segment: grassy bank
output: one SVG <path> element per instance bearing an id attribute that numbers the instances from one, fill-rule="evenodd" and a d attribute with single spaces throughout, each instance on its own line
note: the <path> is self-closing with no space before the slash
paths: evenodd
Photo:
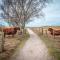
<path id="1" fill-rule="evenodd" d="M 48 50 L 50 54 L 51 55 L 52 55 L 54 59 L 59 60 L 60 60 L 60 42 L 58 41 L 56 40 L 58 39 L 49 38 L 48 36 L 39 34 L 40 37 L 45 43 L 48 48 Z"/>
<path id="2" fill-rule="evenodd" d="M 27 40 L 28 40 L 29 36 L 29 35 L 28 31 L 27 33 L 22 36 L 23 35 L 17 35 L 17 34 L 13 37 L 9 36 L 11 37 L 6 37 L 5 40 L 5 45 L 4 43 L 5 49 L 5 50 L 7 50 L 2 53 L 0 53 L 0 60 L 8 60 L 9 57 L 15 53 L 18 48 L 22 48 Z"/>

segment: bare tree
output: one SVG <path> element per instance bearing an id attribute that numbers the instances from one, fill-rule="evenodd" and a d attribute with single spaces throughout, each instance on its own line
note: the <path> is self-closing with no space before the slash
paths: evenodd
<path id="1" fill-rule="evenodd" d="M 22 27 L 24 31 L 25 25 L 26 23 L 30 21 L 30 18 L 36 17 L 40 16 L 38 17 L 43 16 L 42 10 L 45 6 L 46 8 L 47 3 L 52 0 L 2 0 L 2 4 L 0 4 L 0 9 L 3 11 L 1 15 L 6 19 L 9 21 L 15 22 L 18 26 Z M 4 49 L 3 50 L 4 47 L 4 40 L 2 38 L 3 43 L 2 48 L 3 51 Z"/>
<path id="2" fill-rule="evenodd" d="M 30 18 L 41 16 L 43 16 L 42 11 L 43 8 L 46 7 L 46 6 L 49 1 L 50 0 L 2 0 L 3 4 L 1 6 L 2 11 L 3 9 L 3 14 L 5 17 L 6 18 L 10 19 L 10 21 L 12 21 L 16 23 L 18 25 L 23 27 L 24 30 L 25 24 L 25 23 L 30 21 Z"/>

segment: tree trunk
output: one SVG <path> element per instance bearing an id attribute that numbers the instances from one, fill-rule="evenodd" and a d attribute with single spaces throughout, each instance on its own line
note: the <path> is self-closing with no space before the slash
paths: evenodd
<path id="1" fill-rule="evenodd" d="M 26 34 L 25 27 L 25 22 L 22 27 L 23 33 L 24 34 Z"/>

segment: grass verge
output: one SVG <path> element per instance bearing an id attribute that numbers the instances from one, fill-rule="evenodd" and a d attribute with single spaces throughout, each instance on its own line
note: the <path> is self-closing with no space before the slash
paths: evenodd
<path id="1" fill-rule="evenodd" d="M 60 36 L 56 36 L 55 39 L 53 38 L 54 37 L 49 34 L 47 35 L 45 31 L 46 30 L 48 29 L 46 28 L 44 28 L 43 31 L 43 36 L 42 33 L 41 29 L 37 27 L 38 28 L 31 28 L 36 34 L 37 32 L 37 34 L 46 45 L 48 49 L 48 51 L 53 58 L 55 60 L 60 60 Z M 58 29 L 60 28 L 60 27 L 54 27 L 53 25 L 53 28 Z"/>
<path id="2" fill-rule="evenodd" d="M 54 60 L 60 60 L 60 39 L 55 38 L 57 39 L 55 39 L 51 38 L 44 34 L 45 35 L 43 35 L 39 33 L 38 34 L 40 37 L 45 43 L 48 48 L 48 50 L 51 56 L 53 56 Z"/>

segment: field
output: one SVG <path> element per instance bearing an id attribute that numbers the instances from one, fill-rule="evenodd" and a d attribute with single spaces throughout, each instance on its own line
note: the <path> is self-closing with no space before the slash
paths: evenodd
<path id="1" fill-rule="evenodd" d="M 18 47 L 21 48 L 24 46 L 24 44 L 26 41 L 28 39 L 29 35 L 27 31 L 26 34 L 24 34 L 23 36 L 22 35 L 18 35 L 18 33 L 13 38 L 11 35 L 8 36 L 7 34 L 6 36 L 5 39 L 4 39 L 5 43 L 4 43 L 4 49 L 6 50 L 4 52 L 0 52 L 0 60 L 8 60 L 9 57 L 14 54 L 14 52 L 16 51 L 16 49 L 18 49 Z M 1 50 L 1 46 L 0 46 L 0 50 Z M 1 39 L 0 39 L 0 42 L 1 42 Z M 1 45 L 1 44 L 0 44 Z"/>
<path id="2" fill-rule="evenodd" d="M 31 28 L 34 32 L 38 34 L 38 35 L 46 45 L 48 48 L 49 54 L 53 56 L 52 57 L 55 59 L 53 60 L 60 60 L 60 36 L 55 36 L 55 38 L 48 32 L 48 28 L 50 27 L 42 27 L 44 28 L 40 27 L 33 27 L 35 28 Z M 60 27 L 55 27 L 57 26 L 53 27 L 55 26 L 51 27 L 55 29 L 60 29 Z"/>

